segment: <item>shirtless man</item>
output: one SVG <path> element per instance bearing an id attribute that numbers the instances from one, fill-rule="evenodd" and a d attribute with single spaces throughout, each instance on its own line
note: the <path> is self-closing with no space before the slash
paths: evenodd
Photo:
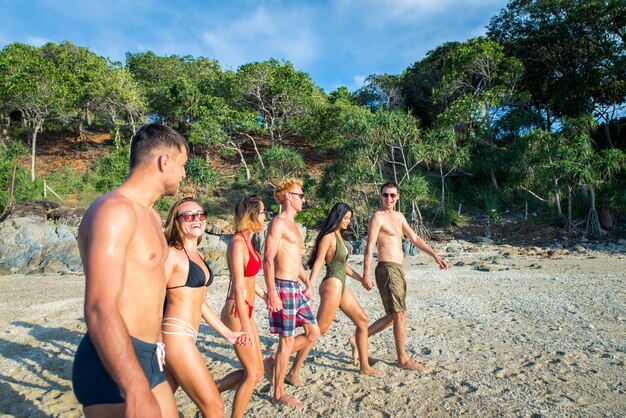
<path id="1" fill-rule="evenodd" d="M 169 250 L 162 231 L 161 218 L 152 205 L 163 195 L 175 195 L 185 174 L 188 146 L 186 140 L 175 130 L 159 124 L 149 124 L 142 127 L 132 139 L 130 157 L 130 172 L 124 183 L 118 188 L 94 201 L 83 217 L 78 233 L 78 243 L 86 279 L 84 313 L 88 331 L 79 345 L 74 362 L 72 381 L 75 394 L 82 406 L 86 417 L 178 417 L 176 402 L 162 372 L 163 347 L 160 342 L 162 314 L 166 283 L 164 265 Z"/>
<path id="2" fill-rule="evenodd" d="M 404 234 L 419 249 L 434 258 L 441 269 L 447 269 L 448 265 L 411 229 L 402 213 L 394 210 L 394 206 L 399 198 L 399 189 L 397 184 L 392 181 L 382 186 L 381 191 L 382 209 L 376 212 L 371 218 L 368 225 L 368 238 L 364 260 L 363 281 L 371 288 L 374 284 L 370 274 L 370 266 L 372 261 L 374 245 L 378 247 L 378 264 L 375 270 L 376 284 L 379 290 L 385 310 L 386 315 L 375 322 L 368 328 L 368 336 L 373 335 L 383 330 L 393 323 L 393 330 L 397 355 L 397 367 L 425 372 L 426 367 L 408 358 L 405 348 L 406 338 L 406 282 L 403 269 L 404 256 L 402 246 L 402 241 Z M 358 353 L 352 336 L 350 341 L 353 347 L 353 356 Z"/>
<path id="3" fill-rule="evenodd" d="M 295 408 L 303 408 L 305 403 L 285 393 L 284 382 L 289 358 L 292 353 L 317 340 L 321 334 L 315 316 L 311 308 L 312 288 L 302 263 L 302 237 L 295 221 L 296 212 L 301 211 L 305 200 L 301 181 L 294 179 L 287 179 L 278 184 L 274 192 L 275 199 L 281 206 L 282 212 L 269 223 L 266 239 L 263 266 L 268 296 L 268 307 L 270 311 L 270 333 L 279 334 L 279 345 L 273 364 L 273 370 L 269 371 L 274 388 L 273 402 Z M 295 337 L 296 327 L 303 324 L 305 333 Z M 306 291 L 301 288 L 298 277 L 306 284 Z"/>

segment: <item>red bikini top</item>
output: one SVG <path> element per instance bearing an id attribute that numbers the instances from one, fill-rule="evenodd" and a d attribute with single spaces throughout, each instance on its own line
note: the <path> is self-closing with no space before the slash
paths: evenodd
<path id="1" fill-rule="evenodd" d="M 245 241 L 248 248 L 249 256 L 249 260 L 244 272 L 244 277 L 255 277 L 259 271 L 261 267 L 261 260 L 260 256 L 255 249 L 251 251 L 249 246 L 245 238 L 244 234 L 240 232 Z"/>

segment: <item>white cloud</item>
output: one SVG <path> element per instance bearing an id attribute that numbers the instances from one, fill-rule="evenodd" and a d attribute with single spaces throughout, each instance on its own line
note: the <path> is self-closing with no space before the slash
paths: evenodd
<path id="1" fill-rule="evenodd" d="M 353 85 L 354 89 L 358 89 L 362 87 L 364 84 L 367 77 L 368 76 L 360 75 L 355 75 L 353 78 Z"/>
<path id="2" fill-rule="evenodd" d="M 286 59 L 294 63 L 297 67 L 305 66 L 315 60 L 318 55 L 318 41 L 311 23 L 310 10 L 306 9 L 291 9 L 269 10 L 261 6 L 252 13 L 221 27 L 204 30 L 201 35 L 202 42 L 209 48 L 210 56 L 215 57 L 224 65 L 235 67 L 246 62 L 265 60 L 272 57 Z"/>
<path id="3" fill-rule="evenodd" d="M 43 37 L 31 36 L 26 36 L 24 39 L 24 43 L 35 47 L 39 47 L 44 45 L 49 42 L 51 42 L 51 40 Z"/>

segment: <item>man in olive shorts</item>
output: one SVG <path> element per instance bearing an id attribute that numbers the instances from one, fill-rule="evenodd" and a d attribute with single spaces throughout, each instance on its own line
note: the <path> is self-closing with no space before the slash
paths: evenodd
<path id="1" fill-rule="evenodd" d="M 394 210 L 395 205 L 399 198 L 399 186 L 392 181 L 381 186 L 381 198 L 382 208 L 373 215 L 369 221 L 368 228 L 368 238 L 364 261 L 363 279 L 369 289 L 374 285 L 369 272 L 372 260 L 374 245 L 378 250 L 378 263 L 375 270 L 376 283 L 380 293 L 386 315 L 373 323 L 368 330 L 368 336 L 373 335 L 383 330 L 392 324 L 397 354 L 397 366 L 406 369 L 425 371 L 426 367 L 408 358 L 405 348 L 406 340 L 406 281 L 403 269 L 404 256 L 402 246 L 402 238 L 406 235 L 413 244 L 422 251 L 433 257 L 441 269 L 447 269 L 447 263 L 436 254 L 410 227 L 403 214 Z M 350 342 L 354 345 L 353 338 Z"/>

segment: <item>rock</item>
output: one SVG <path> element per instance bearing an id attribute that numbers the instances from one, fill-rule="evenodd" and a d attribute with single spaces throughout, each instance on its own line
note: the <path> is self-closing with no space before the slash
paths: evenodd
<path id="1" fill-rule="evenodd" d="M 492 245 L 494 244 L 494 240 L 485 237 L 475 236 L 477 237 L 473 237 L 473 240 L 479 243 L 488 245 Z"/>

